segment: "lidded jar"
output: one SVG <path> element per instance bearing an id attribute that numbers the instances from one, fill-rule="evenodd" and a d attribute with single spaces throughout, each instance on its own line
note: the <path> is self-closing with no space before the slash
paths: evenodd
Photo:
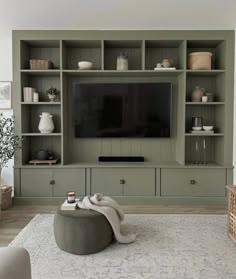
<path id="1" fill-rule="evenodd" d="M 117 58 L 117 70 L 128 70 L 128 58 L 127 54 L 126 54 L 123 52 L 121 52 L 119 56 Z"/>

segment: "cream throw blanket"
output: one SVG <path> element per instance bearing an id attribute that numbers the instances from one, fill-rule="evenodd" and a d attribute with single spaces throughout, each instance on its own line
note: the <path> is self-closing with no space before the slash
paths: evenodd
<path id="1" fill-rule="evenodd" d="M 126 235 L 121 234 L 120 227 L 121 222 L 124 220 L 124 214 L 121 208 L 117 202 L 110 198 L 102 195 L 103 194 L 99 193 L 91 197 L 87 196 L 81 201 L 78 202 L 78 207 L 84 209 L 93 210 L 99 212 L 105 216 L 109 222 L 113 230 L 115 238 L 119 243 L 130 243 L 135 241 L 136 237 L 137 236 L 133 233 Z"/>

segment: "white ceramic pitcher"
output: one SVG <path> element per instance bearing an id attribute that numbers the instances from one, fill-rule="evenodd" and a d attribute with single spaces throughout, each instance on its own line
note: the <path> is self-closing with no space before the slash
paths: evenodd
<path id="1" fill-rule="evenodd" d="M 54 129 L 54 125 L 52 117 L 53 117 L 50 113 L 46 112 L 42 112 L 42 115 L 40 115 L 40 119 L 41 118 L 39 123 L 39 127 L 38 128 L 41 133 L 52 133 Z"/>

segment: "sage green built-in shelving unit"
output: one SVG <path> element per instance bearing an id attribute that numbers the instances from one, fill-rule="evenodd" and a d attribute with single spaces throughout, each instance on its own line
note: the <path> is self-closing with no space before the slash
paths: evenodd
<path id="1" fill-rule="evenodd" d="M 72 168 L 84 168 L 86 177 L 85 194 L 93 193 L 92 181 L 93 173 L 98 180 L 95 168 L 120 167 L 129 168 L 154 168 L 155 191 L 150 190 L 147 196 L 165 198 L 172 195 L 165 192 L 164 172 L 166 168 L 173 169 L 200 171 L 210 169 L 212 171 L 222 169 L 224 174 L 221 181 L 232 182 L 233 105 L 234 69 L 234 31 L 228 31 L 13 31 L 14 113 L 16 117 L 16 133 L 24 137 L 21 149 L 15 159 L 15 183 L 19 186 L 15 194 L 22 198 L 27 196 L 25 189 L 22 197 L 22 181 L 27 181 L 25 171 L 34 169 L 38 174 L 49 166 L 29 166 L 29 162 L 39 150 L 46 149 L 51 150 L 59 160 L 57 165 L 50 166 L 51 170 L 59 168 L 63 171 Z M 74 137 L 72 114 L 73 109 L 72 86 L 74 81 L 85 82 L 171 82 L 173 87 L 172 121 L 171 138 L 153 139 L 111 138 L 79 139 Z M 196 71 L 187 69 L 187 57 L 189 53 L 194 51 L 209 51 L 213 53 L 212 60 L 212 70 L 200 70 Z M 105 165 L 97 162 L 99 155 L 133 155 L 145 157 L 145 164 L 113 164 Z M 45 135 L 40 134 L 38 130 L 39 114 L 44 111 L 50 112 L 53 116 L 55 127 L 54 133 Z M 190 133 L 191 125 L 191 119 L 195 116 L 201 116 L 205 125 L 215 125 L 215 134 L 197 135 Z M 191 94 L 196 84 L 215 94 L 214 102 L 204 103 L 191 103 Z M 29 59 L 48 59 L 54 63 L 54 69 L 48 70 L 30 70 Z M 34 87 L 40 94 L 40 103 L 25 103 L 23 99 L 23 88 L 27 86 Z M 129 60 L 129 71 L 116 71 L 116 60 L 120 52 L 127 52 Z M 176 69 L 171 71 L 165 70 L 154 71 L 155 64 L 166 58 L 171 58 Z M 43 92 L 51 86 L 60 89 L 60 95 L 56 103 L 51 103 Z M 94 68 L 86 71 L 78 70 L 77 62 L 83 60 L 93 62 Z M 203 138 L 206 144 L 206 154 L 203 153 Z M 173 193 L 175 198 L 186 196 L 181 192 L 179 196 Z M 157 179 L 160 175 L 160 190 L 157 185 Z M 101 177 L 101 183 L 94 188 L 99 191 L 102 181 Z M 142 190 L 138 200 L 142 202 Z M 199 147 L 196 153 L 196 142 Z M 156 175 L 159 168 L 161 173 Z M 35 198 L 40 197 L 37 192 Z M 64 196 L 62 191 L 59 196 Z M 216 179 L 212 178 L 212 184 Z M 225 201 L 225 190 L 223 196 Z M 203 164 L 204 160 L 208 163 Z"/>

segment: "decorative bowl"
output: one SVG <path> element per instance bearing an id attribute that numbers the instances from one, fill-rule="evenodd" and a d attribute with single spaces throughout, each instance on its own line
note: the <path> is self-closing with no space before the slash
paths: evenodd
<path id="1" fill-rule="evenodd" d="M 88 70 L 92 69 L 93 65 L 93 63 L 88 61 L 80 61 L 79 63 L 78 61 L 78 66 L 80 70 Z"/>
<path id="2" fill-rule="evenodd" d="M 203 126 L 203 130 L 208 131 L 209 131 L 213 130 L 213 126 Z"/>
<path id="3" fill-rule="evenodd" d="M 192 127 L 192 130 L 195 131 L 201 131 L 202 129 L 202 127 Z"/>

